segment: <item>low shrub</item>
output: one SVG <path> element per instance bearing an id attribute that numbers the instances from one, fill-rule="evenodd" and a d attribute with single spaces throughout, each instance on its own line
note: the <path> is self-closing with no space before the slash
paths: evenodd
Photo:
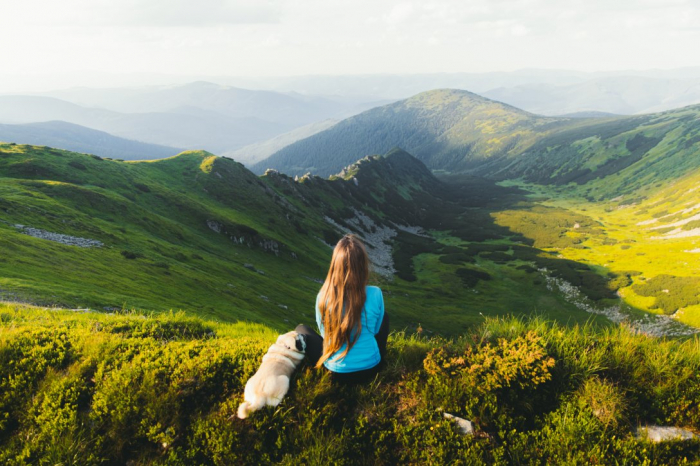
<path id="1" fill-rule="evenodd" d="M 562 326 L 537 319 L 490 319 L 455 341 L 396 333 L 390 336 L 386 366 L 372 383 L 358 386 L 335 385 L 325 372 L 304 366 L 297 370 L 287 396 L 278 407 L 263 409 L 244 421 L 234 417 L 246 382 L 277 333 L 261 326 L 208 322 L 181 314 L 158 315 L 78 313 L 0 306 L 0 384 L 0 464 L 547 464 L 678 464 L 700 462 L 700 440 L 652 444 L 631 434 L 637 424 L 664 423 L 700 429 L 700 346 L 696 337 L 686 342 L 650 338 L 619 327 Z M 476 434 L 464 437 L 442 413 L 447 412 L 474 421 Z"/>

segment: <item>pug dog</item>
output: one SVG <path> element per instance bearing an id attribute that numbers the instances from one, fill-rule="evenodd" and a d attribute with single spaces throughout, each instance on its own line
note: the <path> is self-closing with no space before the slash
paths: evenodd
<path id="1" fill-rule="evenodd" d="M 263 357 L 261 365 L 255 374 L 247 381 L 244 392 L 244 402 L 239 405 L 237 416 L 241 419 L 245 419 L 251 413 L 260 409 L 265 406 L 277 406 L 289 390 L 290 378 L 296 368 L 305 357 L 306 343 L 304 336 L 294 331 L 278 336 L 276 343 L 271 346 Z"/>

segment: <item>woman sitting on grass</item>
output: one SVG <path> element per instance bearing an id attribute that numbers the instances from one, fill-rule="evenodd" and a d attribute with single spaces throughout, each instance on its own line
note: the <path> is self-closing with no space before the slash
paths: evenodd
<path id="1" fill-rule="evenodd" d="M 369 274 L 369 259 L 363 243 L 355 235 L 346 235 L 338 243 L 334 249 L 328 274 L 316 300 L 316 319 L 321 335 L 306 325 L 300 324 L 295 330 L 306 337 L 306 355 L 308 362 L 316 367 L 324 366 L 331 373 L 333 380 L 343 383 L 359 383 L 371 380 L 379 371 L 385 356 L 389 327 L 388 317 L 385 312 L 381 288 L 368 286 Z"/>

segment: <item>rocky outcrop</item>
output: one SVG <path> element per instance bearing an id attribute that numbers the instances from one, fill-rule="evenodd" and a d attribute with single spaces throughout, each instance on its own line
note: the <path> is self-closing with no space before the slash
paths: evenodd
<path id="1" fill-rule="evenodd" d="M 14 227 L 24 234 L 41 239 L 57 242 L 66 245 L 86 248 L 97 247 L 101 247 L 105 244 L 97 240 L 90 239 L 61 234 L 35 228 L 19 224 L 14 225 Z"/>
<path id="2" fill-rule="evenodd" d="M 244 244 L 250 247 L 256 246 L 265 251 L 273 253 L 277 256 L 281 253 L 283 246 L 277 241 L 262 237 L 255 229 L 242 225 L 226 225 L 216 220 L 208 219 L 206 223 L 209 229 L 219 234 L 223 234 L 229 237 L 230 240 L 238 244 Z M 296 254 L 292 256 L 296 259 Z"/>
<path id="3" fill-rule="evenodd" d="M 329 217 L 325 216 L 325 220 L 343 233 L 354 233 L 361 237 L 366 245 L 368 254 L 372 263 L 373 271 L 386 277 L 391 277 L 396 271 L 394 267 L 392 254 L 391 239 L 397 235 L 397 230 L 376 224 L 372 219 L 360 211 L 354 209 L 354 216 L 349 219 L 344 219 L 344 222 L 352 228 L 350 229 L 342 226 Z"/>

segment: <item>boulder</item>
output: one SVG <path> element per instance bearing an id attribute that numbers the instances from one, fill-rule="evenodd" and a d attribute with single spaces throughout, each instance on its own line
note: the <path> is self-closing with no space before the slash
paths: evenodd
<path id="1" fill-rule="evenodd" d="M 475 431 L 473 423 L 470 421 L 451 414 L 444 411 L 443 416 L 447 419 L 453 421 L 457 426 L 460 433 L 464 435 L 473 435 Z"/>
<path id="2" fill-rule="evenodd" d="M 657 443 L 665 441 L 678 440 L 689 440 L 697 438 L 700 438 L 697 434 L 687 429 L 678 427 L 666 426 L 647 425 L 645 426 L 639 426 L 635 432 L 635 437 L 640 438 L 645 438 L 653 442 Z"/>

